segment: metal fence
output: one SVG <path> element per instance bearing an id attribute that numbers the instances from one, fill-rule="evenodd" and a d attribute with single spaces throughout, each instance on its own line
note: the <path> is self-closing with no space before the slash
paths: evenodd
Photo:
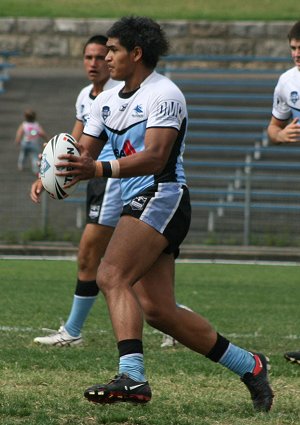
<path id="1" fill-rule="evenodd" d="M 246 68 L 231 69 L 237 62 L 231 57 L 231 66 L 226 61 L 226 69 L 219 64 L 217 69 L 206 64 L 204 73 L 203 62 L 197 57 L 189 61 L 167 62 L 167 73 L 182 88 L 187 100 L 190 119 L 186 147 L 185 161 L 188 181 L 191 191 L 193 212 L 190 232 L 186 240 L 186 244 L 213 244 L 299 246 L 300 178 L 299 171 L 300 163 L 299 148 L 287 146 L 274 147 L 269 145 L 265 132 L 271 113 L 273 89 L 281 70 L 262 69 L 261 61 L 257 70 Z M 79 240 L 85 221 L 85 188 L 82 184 L 73 197 L 63 201 L 56 201 L 44 196 L 40 205 L 33 204 L 29 198 L 29 189 L 34 178 L 28 169 L 19 174 L 16 168 L 17 150 L 13 143 L 16 128 L 21 120 L 24 107 L 29 105 L 38 111 L 38 117 L 50 136 L 62 131 L 70 131 L 73 125 L 75 110 L 74 105 L 77 94 L 86 83 L 82 70 L 44 69 L 26 70 L 16 69 L 7 83 L 6 93 L 1 94 L 0 107 L 1 140 L 0 147 L 0 240 L 15 242 L 43 238 L 47 233 L 47 238 L 59 240 Z"/>

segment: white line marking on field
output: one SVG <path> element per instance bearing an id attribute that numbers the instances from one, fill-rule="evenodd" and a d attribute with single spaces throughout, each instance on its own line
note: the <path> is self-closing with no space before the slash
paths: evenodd
<path id="1" fill-rule="evenodd" d="M 78 257 L 74 256 L 33 256 L 27 255 L 29 256 L 23 255 L 0 255 L 0 259 L 11 260 L 39 260 L 37 261 L 45 260 L 62 261 L 60 260 L 71 261 L 76 261 Z"/>
<path id="2" fill-rule="evenodd" d="M 290 261 L 283 261 L 249 260 L 237 260 L 215 259 L 177 259 L 175 263 L 200 264 L 210 264 L 249 265 L 274 266 L 300 266 L 300 262 Z M 9 260 L 36 260 L 40 261 L 44 260 L 51 261 L 77 261 L 77 256 L 36 256 L 14 255 L 0 255 L 0 259 Z"/>
<path id="3" fill-rule="evenodd" d="M 12 326 L 0 326 L 0 332 L 21 333 L 40 333 L 44 332 L 45 334 L 52 332 L 57 332 L 54 330 L 47 329 L 47 332 L 45 333 L 45 328 L 34 328 L 30 327 Z M 237 338 L 261 338 L 265 336 L 257 331 L 253 333 L 244 333 L 246 334 L 234 333 L 226 334 L 226 337 L 234 339 Z M 84 334 L 91 335 L 103 334 L 107 334 L 111 332 L 110 330 L 98 329 L 100 330 L 88 331 L 84 331 Z M 148 329 L 144 330 L 144 335 L 153 335 L 158 334 L 159 337 L 162 333 L 156 329 L 150 330 L 152 329 Z M 283 336 L 281 337 L 288 340 L 300 340 L 300 335 L 295 335 L 291 334 Z"/>
<path id="4" fill-rule="evenodd" d="M 181 259 L 175 261 L 179 263 L 198 264 L 196 263 L 203 264 L 222 264 L 227 265 L 225 264 L 238 265 L 259 265 L 266 266 L 264 265 L 271 266 L 300 266 L 300 262 L 286 261 L 276 261 L 254 260 L 236 260 L 208 259 Z"/>

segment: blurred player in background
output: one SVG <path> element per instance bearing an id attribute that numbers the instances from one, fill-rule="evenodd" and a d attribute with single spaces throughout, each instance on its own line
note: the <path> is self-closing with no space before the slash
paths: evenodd
<path id="1" fill-rule="evenodd" d="M 23 172 L 26 161 L 28 157 L 30 158 L 31 168 L 32 172 L 37 176 L 39 171 L 38 164 L 38 158 L 41 151 L 42 144 L 43 140 L 47 142 L 49 140 L 47 135 L 44 129 L 39 123 L 36 118 L 36 112 L 31 109 L 26 109 L 24 112 L 24 120 L 19 126 L 16 133 L 15 142 L 20 148 L 18 160 L 18 170 Z"/>
<path id="2" fill-rule="evenodd" d="M 187 120 L 187 111 L 185 99 L 178 87 L 167 78 L 159 74 L 155 70 L 159 57 L 167 53 L 168 43 L 161 27 L 150 19 L 142 17 L 125 17 L 116 22 L 109 30 L 107 46 L 109 50 L 106 58 L 112 78 L 125 82 L 122 86 L 100 94 L 92 105 L 90 117 L 80 140 L 81 156 L 61 155 L 59 166 L 71 166 L 73 171 L 56 171 L 59 176 L 76 176 L 70 186 L 81 180 L 104 176 L 120 179 L 123 204 L 122 214 L 106 250 L 97 272 L 97 281 L 106 299 L 117 344 L 119 355 L 118 375 L 106 384 L 94 384 L 83 393 L 89 401 L 97 403 L 129 402 L 146 403 L 151 399 L 151 390 L 145 374 L 143 343 L 143 317 L 153 327 L 171 336 L 189 348 L 224 366 L 239 376 L 250 392 L 255 411 L 269 411 L 272 405 L 273 393 L 268 381 L 267 357 L 260 353 L 252 353 L 237 346 L 215 331 L 208 321 L 200 315 L 177 306 L 174 295 L 175 259 L 179 252 L 179 248 L 189 229 L 191 214 L 189 191 L 186 185 L 183 158 Z M 108 142 L 113 146 L 116 159 L 109 161 L 97 161 L 99 153 Z M 134 288 L 138 289 L 138 299 Z"/>
<path id="3" fill-rule="evenodd" d="M 272 115 L 268 128 L 268 135 L 270 140 L 276 144 L 280 143 L 291 144 L 300 142 L 300 20 L 293 25 L 288 34 L 288 39 L 292 58 L 295 66 L 283 73 L 280 77 L 274 91 Z M 283 356 L 290 362 L 300 364 L 300 349 L 299 351 L 287 352 Z"/>
<path id="4" fill-rule="evenodd" d="M 122 206 L 120 194 L 120 185 L 118 180 L 104 178 L 102 179 L 93 179 L 88 182 L 87 189 L 86 214 L 86 224 L 79 244 L 77 281 L 71 311 L 65 324 L 48 336 L 38 337 L 34 339 L 36 343 L 61 347 L 81 344 L 83 342 L 81 331 L 83 325 L 97 297 L 99 289 L 96 283 L 96 275 L 99 264 L 119 218 Z M 88 40 L 83 49 L 83 62 L 86 73 L 91 83 L 81 90 L 76 101 L 76 120 L 71 134 L 78 141 L 89 116 L 92 102 L 99 93 L 120 83 L 110 79 L 109 71 L 105 59 L 107 52 L 106 44 L 107 38 L 102 35 L 95 35 Z M 31 190 L 31 199 L 35 202 L 39 202 L 43 188 L 40 178 L 33 183 Z M 107 160 L 115 158 L 109 145 L 101 154 L 101 158 Z"/>

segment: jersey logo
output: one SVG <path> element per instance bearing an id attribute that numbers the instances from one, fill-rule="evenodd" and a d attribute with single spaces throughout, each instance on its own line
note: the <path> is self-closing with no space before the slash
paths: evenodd
<path id="1" fill-rule="evenodd" d="M 122 112 L 125 111 L 126 107 L 127 109 L 128 103 L 126 103 L 120 106 L 122 107 L 118 108 L 120 109 L 118 110 Z"/>
<path id="2" fill-rule="evenodd" d="M 142 196 L 140 196 L 135 198 L 131 201 L 130 205 L 133 211 L 134 210 L 141 210 L 143 209 L 145 204 L 147 200 L 147 198 Z"/>
<path id="3" fill-rule="evenodd" d="M 111 112 L 109 106 L 103 106 L 102 111 L 102 116 L 104 120 L 104 121 L 110 116 Z"/>
<path id="4" fill-rule="evenodd" d="M 132 154 L 136 153 L 136 152 L 131 143 L 129 140 L 126 140 L 123 146 L 123 150 L 126 156 L 132 155 Z"/>
<path id="5" fill-rule="evenodd" d="M 159 104 L 158 107 L 158 116 L 167 117 L 180 117 L 182 114 L 182 106 L 179 102 L 169 100 L 171 101 L 165 101 Z"/>
<path id="6" fill-rule="evenodd" d="M 119 152 L 119 149 L 115 148 L 114 151 L 115 157 L 118 158 L 125 157 L 133 154 L 137 152 L 135 150 L 134 148 L 129 140 L 126 140 L 121 150 Z"/>
<path id="7" fill-rule="evenodd" d="M 142 117 L 143 115 L 143 109 L 142 105 L 139 104 L 138 106 L 137 104 L 133 110 L 133 112 L 132 116 L 135 117 Z"/>
<path id="8" fill-rule="evenodd" d="M 297 91 L 292 91 L 290 94 L 290 99 L 293 104 L 296 104 L 299 99 L 299 95 Z"/>

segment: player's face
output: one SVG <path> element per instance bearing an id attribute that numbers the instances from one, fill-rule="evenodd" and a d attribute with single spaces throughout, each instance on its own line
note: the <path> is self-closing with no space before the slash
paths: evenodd
<path id="1" fill-rule="evenodd" d="M 291 55 L 293 60 L 295 64 L 298 68 L 300 71 L 300 40 L 292 39 L 290 42 Z"/>
<path id="2" fill-rule="evenodd" d="M 107 81 L 109 77 L 109 72 L 105 58 L 107 52 L 107 47 L 99 44 L 92 43 L 87 45 L 85 50 L 84 57 L 84 66 L 88 77 L 91 82 L 96 83 L 102 83 Z"/>
<path id="3" fill-rule="evenodd" d="M 134 74 L 135 65 L 134 52 L 129 52 L 126 48 L 122 46 L 117 38 L 109 38 L 107 44 L 108 52 L 105 59 L 108 65 L 109 70 L 111 78 L 117 80 L 121 81 L 125 81 L 129 79 Z"/>

